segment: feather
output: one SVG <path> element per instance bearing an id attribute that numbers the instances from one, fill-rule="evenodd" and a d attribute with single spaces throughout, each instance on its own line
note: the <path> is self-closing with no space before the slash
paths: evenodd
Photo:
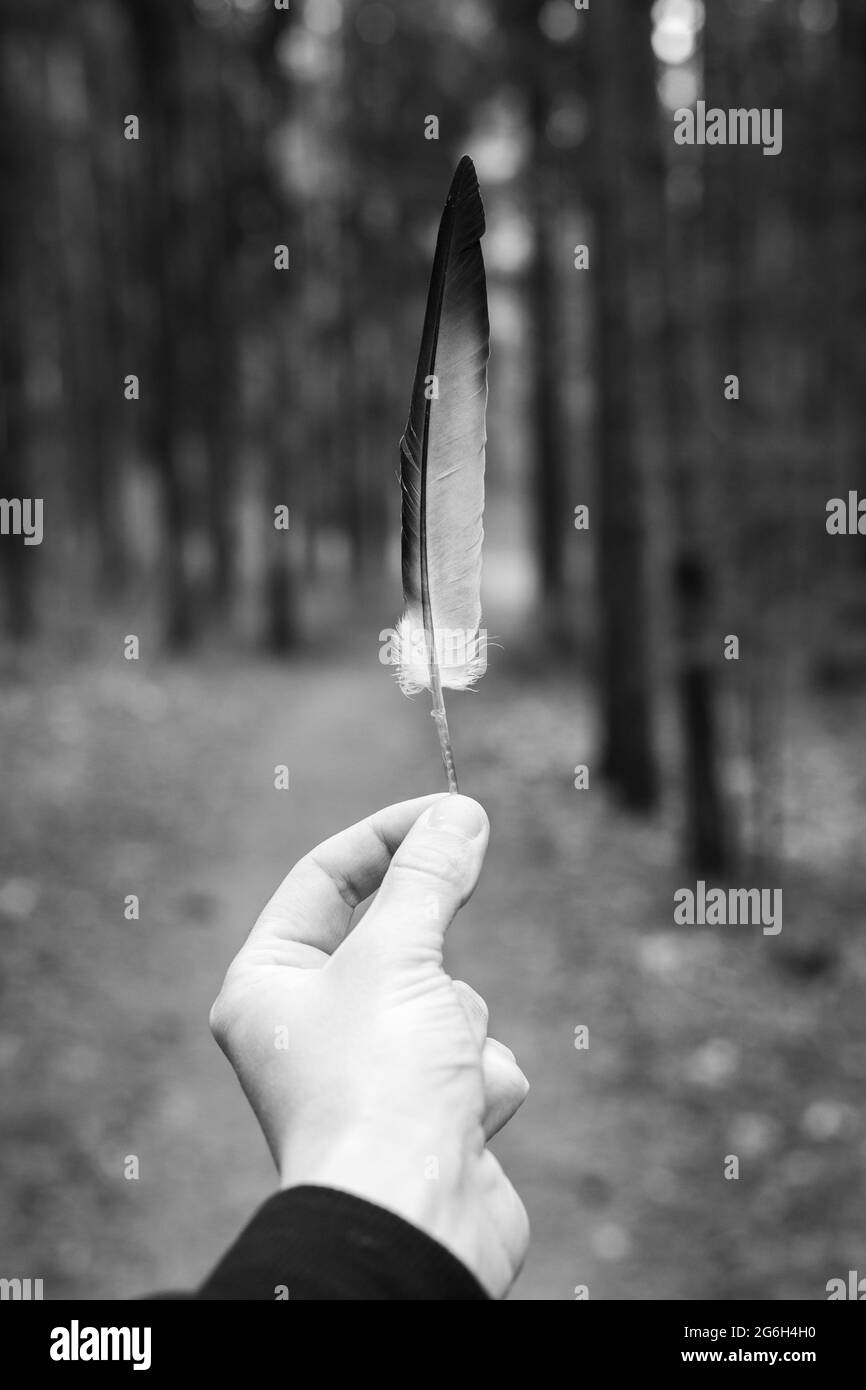
<path id="1" fill-rule="evenodd" d="M 450 790 L 457 790 L 442 689 L 467 689 L 485 673 L 486 649 L 481 628 L 481 576 L 489 330 L 484 266 L 480 243 L 486 224 L 473 162 L 465 155 L 457 167 L 440 221 L 408 421 L 400 446 L 400 476 L 402 492 L 402 572 L 405 610 L 397 630 L 396 651 L 399 684 L 407 694 L 430 689 Z"/>

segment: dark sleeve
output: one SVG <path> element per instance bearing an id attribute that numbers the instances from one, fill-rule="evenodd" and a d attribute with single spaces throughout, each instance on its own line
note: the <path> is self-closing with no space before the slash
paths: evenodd
<path id="1" fill-rule="evenodd" d="M 198 1300 L 355 1300 L 485 1300 L 489 1296 L 468 1269 L 441 1244 L 393 1213 L 342 1191 L 316 1186 L 298 1186 L 276 1194 L 262 1206 L 195 1295 Z"/>

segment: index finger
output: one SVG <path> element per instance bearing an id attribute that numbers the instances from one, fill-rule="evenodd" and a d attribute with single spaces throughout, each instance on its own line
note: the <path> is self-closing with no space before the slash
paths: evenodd
<path id="1" fill-rule="evenodd" d="M 397 803 L 376 812 L 321 843 L 294 866 L 261 913 L 249 938 L 259 945 L 268 938 L 284 942 L 295 942 L 330 955 L 345 937 L 355 908 L 379 887 L 394 853 L 422 812 L 447 793 L 437 793 Z"/>

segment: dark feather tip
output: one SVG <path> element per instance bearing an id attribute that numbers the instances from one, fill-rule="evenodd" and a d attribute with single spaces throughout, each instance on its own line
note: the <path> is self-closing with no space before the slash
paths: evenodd
<path id="1" fill-rule="evenodd" d="M 460 160 L 454 174 L 446 201 L 447 205 L 456 205 L 469 197 L 479 195 L 479 185 L 473 161 L 468 155 L 464 155 Z"/>

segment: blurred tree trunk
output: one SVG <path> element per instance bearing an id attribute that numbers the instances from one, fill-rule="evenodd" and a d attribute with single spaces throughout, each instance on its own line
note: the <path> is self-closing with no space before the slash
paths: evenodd
<path id="1" fill-rule="evenodd" d="M 298 298 L 294 282 L 298 261 L 304 259 L 301 222 L 284 196 L 271 156 L 274 128 L 290 117 L 289 93 L 276 52 L 287 22 L 284 13 L 275 11 L 264 21 L 256 48 L 264 88 L 255 165 L 255 175 L 262 204 L 270 215 L 270 237 L 263 250 L 268 259 L 261 271 L 267 298 L 268 345 L 273 366 L 271 394 L 264 420 L 265 551 L 264 562 L 265 644 L 275 654 L 284 654 L 297 644 L 295 587 L 291 559 L 291 533 L 274 527 L 274 507 L 284 504 L 297 514 L 297 472 L 293 462 L 302 450 L 304 404 L 299 391 L 298 343 L 290 338 L 293 322 L 297 322 Z M 275 245 L 288 245 L 291 269 L 276 270 L 273 259 Z"/>
<path id="2" fill-rule="evenodd" d="M 340 198 L 338 217 L 339 254 L 337 258 L 341 317 L 344 323 L 343 340 L 336 367 L 338 412 L 334 417 L 346 419 L 352 432 L 360 439 L 366 427 L 366 395 L 363 389 L 365 374 L 361 320 L 362 315 L 361 296 L 363 256 L 359 251 L 360 239 L 355 212 L 360 193 L 353 190 Z M 333 435 L 338 450 L 333 456 L 338 502 L 337 508 L 339 524 L 348 541 L 350 573 L 353 580 L 361 580 L 365 566 L 365 546 L 364 517 L 359 458 L 345 456 L 338 430 Z"/>
<path id="3" fill-rule="evenodd" d="M 46 46 L 40 52 L 41 95 L 53 136 L 48 142 L 46 169 L 52 221 L 55 229 L 54 254 L 50 257 L 49 284 L 54 300 L 62 400 L 62 429 L 65 470 L 65 499 L 74 528 L 93 533 L 91 502 L 93 450 L 90 429 L 92 418 L 88 397 L 99 386 L 88 377 L 93 342 L 85 342 L 76 290 L 81 249 L 80 224 L 70 216 L 71 204 L 80 200 L 78 185 L 78 151 L 71 148 L 74 138 L 63 123 L 63 107 L 56 98 L 67 82 L 68 54 L 60 56 L 61 71 L 57 73 L 57 48 Z"/>
<path id="4" fill-rule="evenodd" d="M 648 619 L 644 565 L 644 482 L 634 434 L 634 378 L 629 307 L 626 167 L 631 130 L 628 115 L 634 95 L 628 90 L 623 32 L 629 12 L 622 0 L 607 0 L 593 16 L 589 31 L 594 48 L 595 108 L 593 197 L 595 221 L 592 256 L 597 344 L 597 466 L 596 539 L 601 618 L 602 676 L 602 709 L 604 725 L 603 770 L 629 808 L 649 810 L 657 799 L 657 772 L 652 741 L 651 696 L 647 633 Z"/>
<path id="5" fill-rule="evenodd" d="M 152 348 L 141 382 L 149 450 L 160 480 L 165 572 L 165 629 L 168 645 L 177 648 L 189 645 L 193 634 L 192 598 L 184 554 L 188 523 L 188 508 L 181 445 L 184 345 L 184 287 L 180 282 L 181 244 L 184 228 L 178 196 L 176 163 L 184 116 L 181 89 L 179 25 L 185 20 L 185 8 L 166 0 L 130 0 L 128 11 L 132 18 L 139 75 L 141 135 L 138 143 L 130 142 L 129 159 L 140 160 L 145 171 L 148 213 L 143 222 L 144 279 L 149 286 L 153 326 Z"/>
<path id="6" fill-rule="evenodd" d="M 234 264 L 238 240 L 234 206 L 234 172 L 238 162 L 238 145 L 223 76 L 222 42 L 213 43 L 213 62 L 200 137 L 208 145 L 202 154 L 212 168 L 212 196 L 214 217 L 199 280 L 203 337 L 203 379 L 200 383 L 199 412 L 207 459 L 207 515 L 212 561 L 211 600 L 219 615 L 227 616 L 234 588 L 235 544 L 232 520 L 235 498 L 234 458 L 237 447 L 238 390 L 237 313 Z"/>
<path id="7" fill-rule="evenodd" d="M 290 506 L 290 516 L 296 513 L 295 498 L 289 487 L 286 464 L 289 445 L 285 408 L 285 383 L 292 381 L 296 368 L 292 348 L 277 324 L 272 340 L 274 368 L 269 406 L 265 423 L 265 476 L 266 502 L 264 510 L 265 540 L 265 639 L 268 649 L 276 654 L 285 654 L 296 644 L 295 610 L 290 550 L 292 532 L 276 528 L 274 524 L 274 507 L 281 505 Z M 277 276 L 287 273 L 274 271 Z"/>
<path id="8" fill-rule="evenodd" d="M 772 434 L 761 417 L 771 388 L 761 381 L 760 323 L 765 316 L 753 316 L 752 305 L 762 292 L 751 271 L 771 230 L 760 224 L 772 199 L 766 197 L 767 182 L 775 177 L 779 160 L 761 160 L 774 167 L 751 180 L 741 148 L 730 146 L 704 147 L 702 165 L 704 200 L 700 241 L 708 271 L 707 321 L 709 329 L 707 419 L 713 440 L 712 476 L 716 481 L 716 515 L 729 518 L 719 529 L 728 561 L 726 614 L 740 642 L 740 661 L 729 667 L 740 746 L 748 766 L 748 788 L 738 848 L 748 856 L 756 873 L 767 860 L 780 787 L 781 676 L 777 614 L 771 612 L 776 562 L 783 548 L 766 527 L 772 512 L 773 467 Z M 776 16 L 753 17 L 719 6 L 707 7 L 704 30 L 704 92 L 708 105 L 724 108 L 749 107 L 751 87 L 741 79 L 745 69 L 757 74 L 769 106 L 773 108 L 774 66 L 766 50 L 766 36 L 753 26 Z M 733 373 L 740 382 L 740 400 L 725 400 L 724 380 Z M 790 320 L 783 319 L 776 332 L 792 331 Z"/>
<path id="9" fill-rule="evenodd" d="M 852 487 L 866 495 L 866 350 L 863 339 L 863 325 L 866 320 L 866 220 L 863 185 L 866 156 L 866 6 L 841 2 L 838 8 L 835 62 L 831 59 L 830 139 L 827 163 L 832 169 L 832 193 L 828 215 L 837 237 L 831 265 L 833 284 L 830 372 L 835 394 L 834 408 L 839 496 Z M 830 546 L 834 554 L 840 550 L 844 558 L 866 566 L 866 545 Z"/>
<path id="10" fill-rule="evenodd" d="M 364 575 L 366 546 L 365 541 L 363 503 L 359 459 L 339 460 L 341 487 L 340 521 L 349 543 L 350 571 L 353 580 L 360 581 Z M 347 410 L 352 409 L 355 426 L 360 435 L 366 426 L 365 402 L 359 386 L 359 376 L 362 369 L 361 353 L 358 346 L 360 335 L 355 326 L 347 329 L 347 339 L 343 355 L 343 389 L 340 397 Z"/>
<path id="11" fill-rule="evenodd" d="M 30 495 L 27 480 L 27 423 L 24 393 L 24 364 L 20 301 L 15 284 L 15 271 L 4 229 L 0 229 L 0 307 L 4 331 L 0 335 L 0 372 L 2 376 L 2 398 L 0 402 L 0 495 L 5 499 L 22 499 Z M 35 627 L 35 614 L 28 573 L 28 550 L 20 536 L 0 536 L 0 553 L 5 592 L 5 624 L 9 635 L 16 639 L 29 638 Z M 5 176 L 5 166 L 0 155 L 0 167 L 4 168 L 3 186 L 8 190 L 10 185 Z"/>
<path id="12" fill-rule="evenodd" d="M 551 191 L 552 171 L 547 133 L 550 105 L 548 89 L 541 63 L 535 64 L 529 101 L 533 148 L 532 169 L 533 181 L 528 194 L 534 249 L 529 281 L 529 309 L 532 326 L 532 432 L 534 444 L 533 467 L 533 493 L 535 505 L 535 544 L 543 604 L 552 637 L 560 636 L 564 621 L 564 588 L 563 539 L 567 531 L 566 520 L 564 436 L 558 389 L 562 371 L 561 338 L 558 325 L 559 301 L 551 228 L 556 213 Z"/>
<path id="13" fill-rule="evenodd" d="M 354 557 L 354 576 L 362 579 L 366 587 L 375 586 L 381 576 L 386 544 L 384 484 L 393 480 L 397 464 L 387 465 L 397 456 L 392 433 L 384 428 L 389 418 L 390 403 L 383 377 L 388 368 L 389 335 L 377 312 L 369 306 L 364 317 L 356 322 L 355 335 L 357 350 L 355 369 L 359 379 L 364 415 L 354 459 L 345 463 L 356 476 L 357 497 L 354 504 L 359 510 L 357 540 L 361 543 Z"/>
<path id="14" fill-rule="evenodd" d="M 756 415 L 747 396 L 736 407 L 743 429 L 739 458 L 744 497 L 748 486 L 753 501 L 751 534 L 747 542 L 752 571 L 743 623 L 749 645 L 746 669 L 751 773 L 751 871 L 757 875 L 775 874 L 781 857 L 784 746 L 789 694 L 790 643 L 798 641 L 798 630 L 786 632 L 781 595 L 791 595 L 792 579 L 785 542 L 794 522 L 782 529 L 775 519 L 781 466 L 776 445 L 780 404 L 778 389 L 770 374 L 769 405 Z M 738 299 L 740 340 L 744 356 L 741 380 L 754 381 L 749 362 L 779 361 L 789 370 L 791 347 L 785 340 L 796 332 L 790 316 L 797 297 L 784 286 L 750 274 L 750 267 L 778 237 L 774 207 L 784 205 L 783 157 L 766 160 L 770 167 L 752 194 L 739 204 Z M 759 17 L 759 43 L 751 45 L 754 81 L 768 107 L 792 109 L 795 93 L 790 89 L 791 103 L 787 102 L 785 83 L 791 59 L 790 44 L 792 27 L 781 13 L 769 7 Z M 744 103 L 741 59 L 731 63 L 730 76 Z M 768 334 L 768 319 L 775 311 L 781 342 Z M 789 261 L 789 274 L 796 273 L 789 246 L 780 253 Z M 793 493 L 790 473 L 784 481 Z M 791 449 L 795 461 L 799 440 Z M 760 458 L 760 471 L 753 465 Z"/>
<path id="15" fill-rule="evenodd" d="M 117 302 L 121 279 L 116 268 L 115 247 L 120 228 L 110 228 L 113 182 L 104 170 L 101 147 L 106 134 L 103 114 L 98 107 L 98 56 L 93 53 L 93 39 L 86 30 L 41 51 L 44 101 L 54 133 L 48 144 L 48 168 L 56 243 L 50 271 L 56 301 L 68 476 L 68 497 L 74 519 L 91 540 L 96 557 L 96 578 L 103 597 L 115 594 L 124 574 L 124 554 L 121 530 L 120 469 L 114 453 L 122 379 L 117 370 L 120 359 Z M 85 78 L 86 120 L 84 132 L 64 127 L 64 89 L 80 61 Z M 117 140 L 117 131 L 111 131 L 109 141 Z"/>
<path id="16" fill-rule="evenodd" d="M 22 500 L 30 495 L 28 476 L 28 425 L 25 390 L 25 353 L 23 291 L 24 260 L 20 238 L 26 231 L 25 211 L 28 205 L 28 176 L 26 147 L 20 130 L 15 126 L 7 44 L 0 40 L 0 186 L 4 192 L 0 206 L 0 498 Z M 35 613 L 31 585 L 33 547 L 25 547 L 22 535 L 0 535 L 0 565 L 5 593 L 5 627 L 10 636 L 19 640 L 31 636 L 35 626 Z"/>
<path id="17" fill-rule="evenodd" d="M 700 869 L 721 871 L 727 863 L 728 836 L 720 774 L 716 700 L 721 674 L 721 636 L 713 599 L 712 564 L 705 521 L 706 499 L 701 490 L 701 461 L 707 450 L 698 439 L 701 422 L 695 378 L 695 301 L 698 289 L 694 249 L 700 232 L 696 198 L 689 211 L 671 204 L 667 191 L 667 148 L 679 171 L 697 175 L 696 151 L 672 145 L 669 125 L 660 122 L 656 91 L 656 66 L 652 51 L 651 0 L 628 0 L 631 38 L 628 51 L 631 134 L 630 185 L 642 194 L 633 210 L 642 240 L 642 262 L 659 266 L 660 307 L 652 350 L 653 374 L 659 393 L 670 491 L 673 501 L 674 535 L 670 591 L 674 614 L 674 661 L 684 778 L 684 858 Z"/>
<path id="18" fill-rule="evenodd" d="M 103 594 L 111 596 L 124 589 L 127 578 L 127 556 L 123 520 L 124 459 L 119 447 L 122 402 L 118 366 L 123 360 L 125 347 L 122 315 L 124 235 L 117 192 L 123 178 L 122 161 L 117 157 L 118 135 L 114 124 L 116 107 L 101 100 L 107 81 L 110 95 L 118 95 L 118 85 L 100 69 L 108 54 L 99 34 L 89 23 L 82 39 L 89 117 L 88 212 L 92 229 L 92 253 L 88 260 L 90 305 L 95 306 L 93 339 L 94 357 L 88 358 L 93 376 L 88 393 L 91 415 L 93 494 L 99 551 L 99 582 Z"/>

